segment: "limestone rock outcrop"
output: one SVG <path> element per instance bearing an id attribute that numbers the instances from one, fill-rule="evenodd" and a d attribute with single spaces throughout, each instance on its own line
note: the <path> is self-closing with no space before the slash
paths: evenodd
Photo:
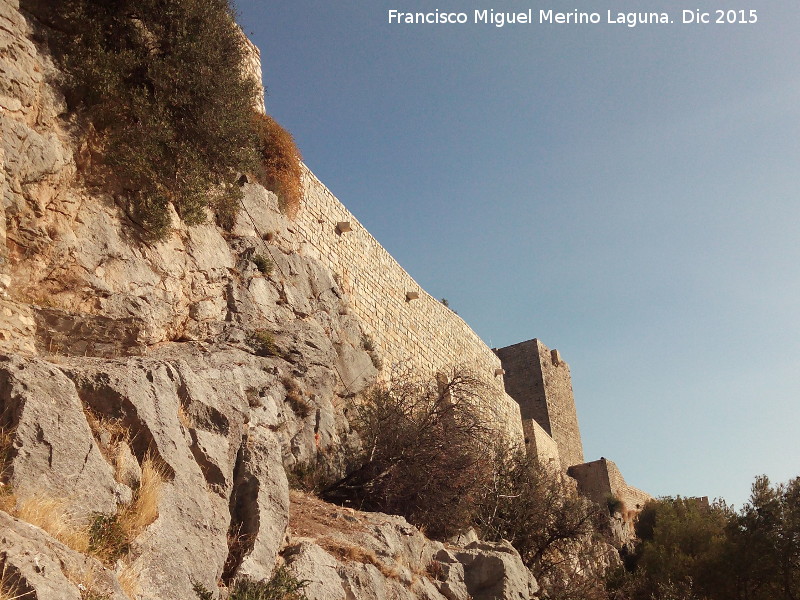
<path id="1" fill-rule="evenodd" d="M 466 547 L 447 545 L 429 540 L 401 517 L 377 513 L 366 513 L 330 505 L 298 492 L 292 492 L 292 506 L 288 543 L 283 553 L 287 568 L 299 578 L 308 581 L 308 598 L 374 600 L 425 598 L 429 600 L 527 600 L 534 597 L 538 589 L 537 583 L 515 549 L 508 543 L 471 542 Z"/>

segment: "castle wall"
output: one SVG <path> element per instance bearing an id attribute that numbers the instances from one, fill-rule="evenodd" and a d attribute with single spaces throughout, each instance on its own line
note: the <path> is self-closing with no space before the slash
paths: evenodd
<path id="1" fill-rule="evenodd" d="M 640 510 L 647 501 L 653 499 L 650 495 L 634 487 L 627 484 L 618 468 L 614 462 L 604 458 L 598 460 L 569 467 L 568 474 L 577 481 L 579 493 L 601 505 L 611 496 L 615 497 L 623 502 L 628 510 Z"/>
<path id="2" fill-rule="evenodd" d="M 553 439 L 534 419 L 523 419 L 522 423 L 525 436 L 525 441 L 528 454 L 536 457 L 539 464 L 551 467 L 556 471 L 561 471 L 562 467 L 559 455 L 559 451 L 557 443 Z"/>
<path id="3" fill-rule="evenodd" d="M 238 29 L 244 44 L 245 56 L 244 71 L 250 75 L 255 80 L 257 85 L 256 94 L 256 109 L 262 113 L 266 113 L 264 95 L 265 91 L 263 86 L 261 54 L 259 49 L 246 35 L 239 27 Z"/>
<path id="4" fill-rule="evenodd" d="M 514 441 L 521 442 L 523 435 L 519 405 L 505 393 L 503 376 L 495 373 L 502 367 L 499 358 L 458 315 L 422 289 L 417 283 L 318 179 L 306 168 L 304 178 L 305 198 L 292 227 L 303 240 L 299 249 L 301 253 L 318 259 L 338 275 L 340 284 L 350 297 L 353 310 L 372 340 L 378 355 L 383 359 L 382 375 L 385 379 L 393 373 L 402 372 L 426 373 L 449 370 L 454 366 L 465 366 L 473 370 L 486 381 L 490 391 L 485 408 L 489 419 L 503 428 Z M 345 227 L 336 228 L 338 223 L 349 223 L 349 231 L 342 231 Z M 418 295 L 410 300 L 409 293 Z"/>
<path id="5" fill-rule="evenodd" d="M 582 444 L 573 395 L 569 366 L 560 357 L 558 351 L 549 349 L 538 340 L 534 339 L 496 350 L 506 372 L 505 379 L 507 392 L 520 404 L 522 419 L 535 419 L 557 444 L 561 465 L 567 467 L 584 462 Z"/>
<path id="6" fill-rule="evenodd" d="M 534 420 L 543 430 L 546 434 L 551 436 L 552 432 L 537 345 L 536 340 L 532 340 L 495 350 L 505 372 L 505 385 L 507 393 L 519 403 L 521 414 L 523 420 Z"/>
<path id="7" fill-rule="evenodd" d="M 570 466 L 568 470 L 568 474 L 577 481 L 579 493 L 599 504 L 603 504 L 609 496 L 613 494 L 606 459 L 601 459 L 593 462 Z"/>

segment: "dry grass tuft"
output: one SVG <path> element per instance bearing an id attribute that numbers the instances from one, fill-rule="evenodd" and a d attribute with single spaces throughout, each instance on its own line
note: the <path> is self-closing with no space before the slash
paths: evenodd
<path id="1" fill-rule="evenodd" d="M 194 426 L 191 418 L 186 411 L 183 405 L 179 403 L 178 410 L 178 417 L 179 421 L 184 428 L 188 430 Z"/>
<path id="2" fill-rule="evenodd" d="M 133 600 L 140 594 L 139 577 L 139 570 L 130 563 L 125 561 L 122 568 L 117 575 L 120 586 L 127 597 Z"/>
<path id="3" fill-rule="evenodd" d="M 2 427 L 0 427 L 0 481 L 4 480 L 7 476 L 10 465 L 14 433 L 13 429 Z"/>
<path id="4" fill-rule="evenodd" d="M 0 484 L 0 510 L 10 514 L 14 512 L 17 500 L 15 495 L 9 485 Z"/>
<path id="5" fill-rule="evenodd" d="M 4 560 L 2 569 L 0 572 L 0 600 L 16 600 L 31 599 L 35 598 L 35 594 L 31 591 L 25 592 L 21 590 L 18 582 L 14 576 L 9 572 L 7 563 Z"/>
<path id="6" fill-rule="evenodd" d="M 108 436 L 108 444 L 101 443 L 101 446 L 113 446 L 120 440 L 128 441 L 129 437 L 129 430 L 120 420 L 100 415 L 91 410 L 86 409 L 85 413 L 88 423 L 93 434 L 98 441 L 102 440 L 104 436 Z"/>
<path id="7" fill-rule="evenodd" d="M 165 469 L 153 456 L 146 456 L 142 464 L 142 474 L 140 484 L 130 505 L 124 508 L 120 516 L 120 523 L 131 540 L 137 536 L 158 517 L 158 506 L 166 477 Z"/>
<path id="8" fill-rule="evenodd" d="M 16 498 L 13 493 L 12 489 L 8 483 L 8 479 L 10 475 L 11 457 L 13 447 L 14 433 L 13 429 L 6 427 L 0 427 L 0 510 L 9 513 L 13 511 L 16 504 Z"/>
<path id="9" fill-rule="evenodd" d="M 92 411 L 87 409 L 85 414 L 94 438 L 103 456 L 113 468 L 116 481 L 132 487 L 138 484 L 137 465 L 132 466 L 130 461 L 134 460 L 130 445 L 131 437 L 129 429 L 119 420 L 99 415 Z"/>
<path id="10" fill-rule="evenodd" d="M 45 496 L 35 496 L 19 500 L 13 515 L 22 520 L 39 527 L 69 547 L 84 554 L 88 551 L 90 541 L 87 529 L 79 524 L 67 508 L 66 502 Z"/>
<path id="11" fill-rule="evenodd" d="M 337 558 L 346 562 L 358 562 L 364 564 L 370 564 L 376 567 L 385 577 L 397 579 L 400 574 L 398 569 L 389 566 L 382 562 L 373 551 L 363 547 L 343 542 L 329 537 L 325 537 L 317 540 L 318 544 Z"/>
<path id="12" fill-rule="evenodd" d="M 129 446 L 130 438 L 130 432 L 120 420 L 99 415 L 92 411 L 87 409 L 85 413 L 87 421 L 97 444 L 105 458 L 115 469 L 115 476 L 119 482 L 124 471 L 124 458 L 122 454 L 123 446 Z"/>
<path id="13" fill-rule="evenodd" d="M 132 543 L 158 516 L 158 507 L 164 483 L 166 479 L 164 469 L 157 460 L 148 455 L 143 462 L 141 469 L 141 479 L 130 504 L 121 507 L 118 512 L 111 514 L 95 513 L 88 527 L 90 543 L 88 552 L 108 566 L 114 565 L 121 559 L 126 560 L 131 551 Z"/>

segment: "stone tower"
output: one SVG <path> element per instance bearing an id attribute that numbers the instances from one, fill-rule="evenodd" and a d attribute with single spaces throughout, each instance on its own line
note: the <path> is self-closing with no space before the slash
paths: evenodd
<path id="1" fill-rule="evenodd" d="M 519 404 L 528 446 L 538 447 L 539 441 L 532 438 L 536 429 L 530 421 L 535 421 L 556 443 L 562 469 L 585 462 L 572 388 L 569 366 L 561 358 L 557 350 L 549 350 L 538 338 L 495 350 L 505 371 L 505 391 Z"/>

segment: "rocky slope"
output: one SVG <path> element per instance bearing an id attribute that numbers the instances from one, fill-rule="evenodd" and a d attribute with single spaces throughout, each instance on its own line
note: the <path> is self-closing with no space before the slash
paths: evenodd
<path id="1" fill-rule="evenodd" d="M 258 185 L 244 184 L 244 207 L 229 234 L 210 224 L 176 230 L 168 241 L 149 246 L 136 238 L 113 197 L 81 186 L 79 172 L 94 159 L 91 135 L 85 136 L 57 90 L 58 73 L 36 38 L 37 20 L 19 10 L 18 0 L 0 0 L 0 191 L 0 482 L 0 593 L 15 590 L 26 599 L 131 598 L 184 600 L 195 597 L 195 583 L 219 596 L 236 576 L 268 579 L 280 563 L 306 581 L 308 598 L 353 599 L 404 598 L 530 598 L 538 587 L 510 545 L 478 543 L 447 547 L 429 540 L 401 518 L 341 509 L 288 490 L 286 470 L 314 460 L 318 452 L 333 457 L 338 447 L 353 441 L 346 414 L 353 397 L 373 383 L 377 372 L 362 342 L 362 332 L 333 273 L 317 262 L 299 254 L 291 223 L 279 213 L 275 196 Z M 127 548 L 110 556 L 32 524 L 25 510 L 35 500 L 51 500 L 50 511 L 80 529 L 104 516 L 127 514 L 142 502 L 148 465 L 157 465 L 160 479 L 151 518 L 140 525 Z"/>

